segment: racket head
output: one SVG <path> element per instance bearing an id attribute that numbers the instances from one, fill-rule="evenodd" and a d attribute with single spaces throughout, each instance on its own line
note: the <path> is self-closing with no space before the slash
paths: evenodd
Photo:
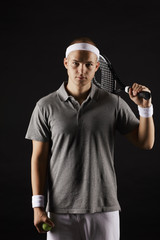
<path id="1" fill-rule="evenodd" d="M 111 63 L 108 58 L 104 55 L 100 55 L 99 58 L 100 65 L 99 68 L 95 74 L 94 78 L 93 79 L 94 84 L 100 88 L 108 92 L 117 94 L 118 93 L 123 90 L 124 91 L 128 93 L 129 86 L 126 87 L 121 81 L 117 75 Z M 138 96 L 147 100 L 150 99 L 151 95 L 151 93 L 143 91 L 138 94 Z M 127 91 L 126 89 L 127 87 Z"/>
<path id="2" fill-rule="evenodd" d="M 108 92 L 113 93 L 117 93 L 120 91 L 125 89 L 125 85 L 122 83 L 121 82 L 115 72 L 111 63 L 107 57 L 103 55 L 100 55 L 99 58 L 100 65 L 99 68 L 95 74 L 94 78 L 93 79 L 94 84 L 100 88 Z M 119 88 L 117 90 L 117 83 L 119 84 Z"/>

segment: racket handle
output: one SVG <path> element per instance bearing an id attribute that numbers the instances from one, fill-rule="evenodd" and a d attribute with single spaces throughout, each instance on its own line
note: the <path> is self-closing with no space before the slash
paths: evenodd
<path id="1" fill-rule="evenodd" d="M 151 97 L 151 93 L 146 91 L 141 91 L 143 92 L 138 93 L 138 96 L 145 99 L 145 100 L 149 100 Z"/>
<path id="2" fill-rule="evenodd" d="M 143 92 L 138 93 L 138 95 L 140 98 L 144 98 L 145 100 L 149 100 L 151 97 L 151 93 L 146 91 L 141 91 Z M 130 86 L 126 86 L 125 88 L 125 92 L 128 93 L 129 91 Z"/>

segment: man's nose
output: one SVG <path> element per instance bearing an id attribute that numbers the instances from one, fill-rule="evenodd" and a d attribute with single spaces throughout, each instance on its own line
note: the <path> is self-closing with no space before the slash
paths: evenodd
<path id="1" fill-rule="evenodd" d="M 79 73 L 82 74 L 84 73 L 84 64 L 80 64 L 78 68 Z"/>

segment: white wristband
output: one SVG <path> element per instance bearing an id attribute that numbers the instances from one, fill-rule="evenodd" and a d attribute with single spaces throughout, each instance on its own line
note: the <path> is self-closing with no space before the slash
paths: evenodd
<path id="1" fill-rule="evenodd" d="M 33 196 L 32 197 L 32 208 L 39 207 L 44 207 L 44 196 L 42 195 L 35 195 Z"/>
<path id="2" fill-rule="evenodd" d="M 153 114 L 153 105 L 151 105 L 151 106 L 147 108 L 143 108 L 139 106 L 138 107 L 139 114 L 141 117 L 148 118 L 152 116 Z"/>

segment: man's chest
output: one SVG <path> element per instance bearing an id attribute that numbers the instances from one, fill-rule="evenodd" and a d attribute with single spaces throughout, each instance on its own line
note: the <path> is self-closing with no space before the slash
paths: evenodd
<path id="1" fill-rule="evenodd" d="M 49 115 L 48 122 L 49 126 L 52 136 L 59 134 L 75 134 L 80 131 L 84 133 L 85 134 L 90 134 L 98 132 L 105 132 L 105 133 L 109 131 L 115 127 L 115 109 L 109 105 L 105 104 L 98 104 L 95 102 L 90 102 L 87 104 L 81 107 L 75 106 L 70 102 L 65 102 L 63 108 L 58 107 L 54 109 L 53 113 Z"/>

